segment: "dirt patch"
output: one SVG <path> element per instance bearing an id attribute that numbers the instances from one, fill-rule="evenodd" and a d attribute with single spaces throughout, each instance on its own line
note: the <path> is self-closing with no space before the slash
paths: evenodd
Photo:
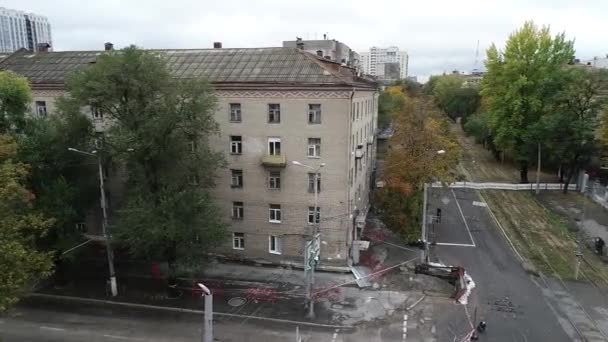
<path id="1" fill-rule="evenodd" d="M 526 192 L 504 191 L 483 191 L 484 197 L 520 253 L 530 260 L 535 266 L 545 274 L 558 276 L 564 279 L 575 279 L 575 270 L 578 261 L 576 255 L 578 249 L 576 232 L 577 224 L 557 214 L 542 204 L 536 196 Z M 608 287 L 608 267 L 595 255 L 591 249 L 584 246 L 582 250 L 584 256 L 580 267 L 579 280 L 587 280 L 595 284 Z M 518 208 L 518 213 L 514 214 L 514 208 Z"/>
<path id="2" fill-rule="evenodd" d="M 490 151 L 483 148 L 483 146 L 476 144 L 473 137 L 467 137 L 459 124 L 452 124 L 451 130 L 457 135 L 462 147 L 464 157 L 460 166 L 466 170 L 464 173 L 468 180 L 476 182 L 497 182 L 518 183 L 520 179 L 519 171 L 516 165 L 506 159 L 504 162 L 495 160 Z M 557 176 L 547 173 L 541 171 L 540 180 L 542 183 L 558 181 Z M 528 174 L 528 178 L 532 181 L 536 179 L 536 171 L 531 169 Z"/>

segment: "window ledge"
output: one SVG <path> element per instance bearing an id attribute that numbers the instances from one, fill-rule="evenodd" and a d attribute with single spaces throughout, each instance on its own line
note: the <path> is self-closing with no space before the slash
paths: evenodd
<path id="1" fill-rule="evenodd" d="M 269 251 L 270 254 L 281 255 L 282 253 L 278 251 Z"/>
<path id="2" fill-rule="evenodd" d="M 321 159 L 321 156 L 309 156 L 311 155 L 307 156 L 308 159 Z"/>
<path id="3" fill-rule="evenodd" d="M 281 222 L 282 221 L 273 220 L 269 220 L 269 224 L 270 223 L 280 224 Z"/>
<path id="4" fill-rule="evenodd" d="M 231 188 L 234 189 L 242 189 L 243 187 L 244 186 L 231 185 Z"/>

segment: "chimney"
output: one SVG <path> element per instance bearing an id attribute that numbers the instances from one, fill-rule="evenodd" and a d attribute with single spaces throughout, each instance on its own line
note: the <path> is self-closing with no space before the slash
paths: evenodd
<path id="1" fill-rule="evenodd" d="M 113 49 L 113 43 L 109 42 L 106 42 L 104 45 L 104 50 L 107 51 L 112 51 Z"/>
<path id="2" fill-rule="evenodd" d="M 221 49 L 222 47 L 222 43 L 220 42 L 214 42 L 213 44 L 213 48 L 216 49 Z"/>
<path id="3" fill-rule="evenodd" d="M 37 46 L 37 51 L 39 52 L 43 52 L 45 53 L 49 51 L 50 45 L 51 44 L 45 43 L 38 43 Z"/>

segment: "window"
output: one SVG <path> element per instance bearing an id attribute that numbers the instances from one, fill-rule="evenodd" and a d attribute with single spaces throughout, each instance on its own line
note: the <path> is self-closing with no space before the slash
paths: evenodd
<path id="1" fill-rule="evenodd" d="M 281 155 L 281 139 L 279 138 L 268 138 L 268 154 L 271 155 L 277 156 Z"/>
<path id="2" fill-rule="evenodd" d="M 234 188 L 242 188 L 243 186 L 243 171 L 239 169 L 231 169 L 231 187 Z"/>
<path id="3" fill-rule="evenodd" d="M 195 153 L 197 148 L 197 145 L 195 140 L 192 139 L 187 142 L 187 144 L 186 151 L 190 153 Z"/>
<path id="4" fill-rule="evenodd" d="M 281 245 L 279 236 L 271 235 L 269 237 L 269 252 L 273 254 L 281 254 Z"/>
<path id="5" fill-rule="evenodd" d="M 270 204 L 269 207 L 269 222 L 274 223 L 280 223 L 281 221 L 281 206 L 278 204 Z"/>
<path id="6" fill-rule="evenodd" d="M 239 103 L 231 103 L 230 106 L 230 122 L 241 122 L 241 104 Z"/>
<path id="7" fill-rule="evenodd" d="M 103 119 L 104 116 L 102 111 L 100 107 L 92 104 L 93 105 L 90 105 L 92 115 L 94 119 L 99 120 Z"/>
<path id="8" fill-rule="evenodd" d="M 316 53 L 316 55 L 322 57 L 323 55 L 323 51 L 321 50 L 317 50 Z"/>
<path id="9" fill-rule="evenodd" d="M 308 138 L 308 147 L 307 156 L 310 158 L 320 158 L 321 143 L 321 139 L 319 138 Z"/>
<path id="10" fill-rule="evenodd" d="M 320 124 L 321 122 L 321 105 L 319 104 L 309 104 L 308 115 L 308 123 L 311 124 Z"/>
<path id="11" fill-rule="evenodd" d="M 37 101 L 35 102 L 36 108 L 36 112 L 39 117 L 46 117 L 47 115 L 47 111 L 46 102 L 44 101 Z"/>
<path id="12" fill-rule="evenodd" d="M 233 233 L 233 249 L 244 250 L 245 248 L 245 238 L 244 233 L 235 233 L 237 232 Z"/>
<path id="13" fill-rule="evenodd" d="M 308 173 L 308 192 L 310 193 L 314 193 L 315 191 L 315 184 L 314 186 L 315 180 L 315 174 L 313 173 Z M 321 192 L 321 174 L 319 173 L 317 173 L 317 191 L 320 192 Z"/>
<path id="14" fill-rule="evenodd" d="M 241 154 L 242 152 L 242 137 L 240 136 L 230 136 L 230 153 L 233 154 Z"/>
<path id="15" fill-rule="evenodd" d="M 279 189 L 281 188 L 281 184 L 280 171 L 270 171 L 269 174 L 269 179 L 268 181 L 270 190 L 271 189 Z"/>
<path id="16" fill-rule="evenodd" d="M 86 233 L 87 232 L 86 223 L 82 222 L 79 222 L 75 224 L 76 228 L 77 231 L 82 233 Z"/>
<path id="17" fill-rule="evenodd" d="M 244 207 L 243 202 L 233 202 L 232 209 L 232 218 L 235 219 L 243 219 L 244 215 Z"/>
<path id="18" fill-rule="evenodd" d="M 320 222 L 320 207 L 317 207 L 316 210 L 316 221 L 315 218 L 315 207 L 313 206 L 309 206 L 308 209 L 308 224 L 319 224 Z"/>
<path id="19" fill-rule="evenodd" d="M 193 172 L 191 173 L 189 173 L 187 177 L 188 177 L 188 183 L 191 185 L 198 185 L 199 183 L 199 177 L 197 173 Z"/>
<path id="20" fill-rule="evenodd" d="M 360 116 L 359 113 L 359 104 L 357 101 L 356 106 L 356 118 L 358 121 Z"/>
<path id="21" fill-rule="evenodd" d="M 268 107 L 268 123 L 280 123 L 280 104 L 269 104 Z"/>

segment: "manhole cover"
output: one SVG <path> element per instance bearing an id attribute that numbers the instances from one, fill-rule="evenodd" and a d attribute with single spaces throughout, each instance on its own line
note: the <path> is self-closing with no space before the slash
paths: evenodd
<path id="1" fill-rule="evenodd" d="M 233 307 L 238 307 L 243 305 L 247 302 L 246 301 L 244 298 L 240 297 L 233 297 L 235 298 L 231 298 L 228 302 L 229 305 Z"/>

